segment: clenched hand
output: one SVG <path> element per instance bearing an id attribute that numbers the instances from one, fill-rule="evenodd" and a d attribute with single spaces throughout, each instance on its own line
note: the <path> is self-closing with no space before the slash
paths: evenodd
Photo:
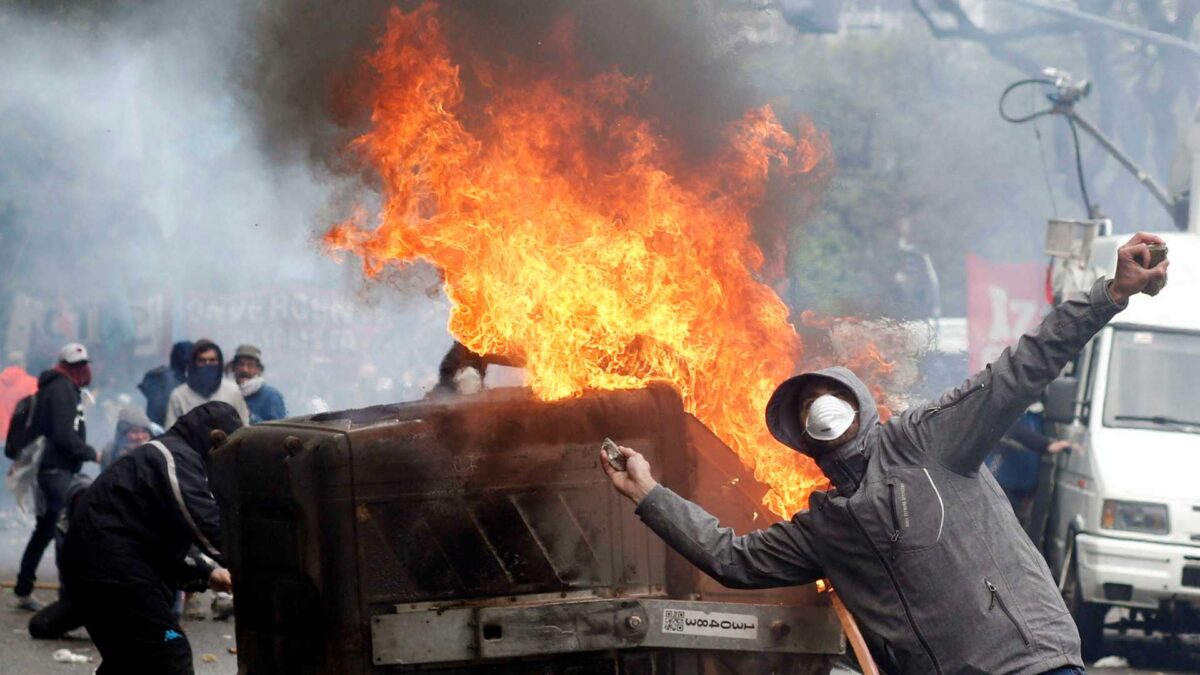
<path id="1" fill-rule="evenodd" d="M 209 579 L 209 588 L 214 591 L 232 593 L 233 590 L 231 574 L 229 570 L 222 567 L 218 567 L 211 572 Z"/>
<path id="2" fill-rule="evenodd" d="M 1147 269 L 1150 259 L 1149 244 L 1164 245 L 1164 241 L 1155 235 L 1139 232 L 1118 249 L 1116 271 L 1108 286 L 1109 294 L 1116 303 L 1124 305 L 1130 297 L 1145 290 L 1148 284 L 1154 281 L 1165 282 L 1169 261 L 1165 260 L 1155 267 Z"/>
<path id="3" fill-rule="evenodd" d="M 658 483 L 651 475 L 650 466 L 644 456 L 628 447 L 618 446 L 618 450 L 626 459 L 626 471 L 618 471 L 611 466 L 604 451 L 599 450 L 600 465 L 619 492 L 628 498 L 636 505 L 642 501 Z"/>

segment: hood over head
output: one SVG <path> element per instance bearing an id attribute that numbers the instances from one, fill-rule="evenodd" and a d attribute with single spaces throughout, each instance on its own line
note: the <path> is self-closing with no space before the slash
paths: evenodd
<path id="1" fill-rule="evenodd" d="M 211 439 L 210 435 L 213 430 L 220 430 L 229 435 L 243 426 L 241 418 L 234 407 L 221 401 L 211 401 L 198 406 L 179 418 L 166 434 L 179 437 L 206 460 L 211 447 Z"/>
<path id="2" fill-rule="evenodd" d="M 186 367 L 189 371 L 194 368 L 195 358 L 200 353 L 212 349 L 216 350 L 218 357 L 218 365 L 223 371 L 225 363 L 223 352 L 219 346 L 211 340 L 203 338 L 191 344 L 191 348 L 188 354 Z"/>
<path id="3" fill-rule="evenodd" d="M 879 416 L 875 401 L 866 385 L 849 369 L 842 367 L 831 367 L 793 377 L 779 385 L 769 401 L 766 410 L 766 423 L 773 436 L 783 444 L 814 459 L 825 474 L 841 492 L 854 492 L 857 488 L 869 457 L 865 438 L 878 426 Z M 803 392 L 810 383 L 818 379 L 832 380 L 847 387 L 856 399 L 859 418 L 859 429 L 855 438 L 834 449 L 815 456 L 805 443 L 806 437 L 799 418 Z"/>
<path id="4" fill-rule="evenodd" d="M 116 437 L 119 441 L 129 428 L 144 428 L 153 435 L 154 425 L 144 412 L 140 409 L 132 406 L 124 406 L 119 410 L 116 428 Z"/>
<path id="5" fill-rule="evenodd" d="M 170 355 L 169 364 L 170 369 L 176 372 L 181 380 L 185 375 L 191 360 L 193 345 L 192 341 L 180 341 L 173 344 Z"/>
<path id="6" fill-rule="evenodd" d="M 188 386 L 205 398 L 212 396 L 220 386 L 224 374 L 225 362 L 222 350 L 217 344 L 207 339 L 200 339 L 193 344 L 188 362 L 186 380 Z M 195 363 L 196 358 L 200 353 L 210 350 L 216 350 L 218 363 L 214 365 L 198 366 Z"/>

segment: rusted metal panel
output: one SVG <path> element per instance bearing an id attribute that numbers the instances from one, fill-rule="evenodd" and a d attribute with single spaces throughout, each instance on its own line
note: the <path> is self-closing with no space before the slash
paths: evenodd
<path id="1" fill-rule="evenodd" d="M 239 668 L 241 673 L 366 673 L 382 667 L 379 654 L 422 654 L 430 661 L 472 650 L 476 657 L 495 665 L 513 657 L 508 643 L 481 646 L 475 632 L 469 641 L 450 613 L 429 619 L 410 610 L 435 602 L 445 613 L 469 606 L 473 615 L 506 616 L 512 627 L 525 610 L 551 617 L 561 601 L 694 600 L 711 595 L 736 602 L 779 604 L 780 594 L 721 589 L 668 549 L 634 516 L 632 506 L 614 491 L 598 465 L 599 444 L 606 435 L 647 455 L 659 479 L 744 529 L 754 524 L 762 491 L 727 449 L 685 414 L 676 392 L 658 386 L 639 391 L 599 392 L 557 403 L 538 402 L 522 390 L 490 392 L 449 401 L 408 403 L 300 418 L 244 428 L 214 455 L 211 482 L 223 510 L 226 545 L 236 585 Z M 615 663 L 664 665 L 648 651 L 645 660 L 632 654 L 589 663 L 604 671 Z M 819 614 L 827 611 L 822 601 L 802 592 L 794 600 Z M 404 633 L 380 638 L 378 626 L 415 621 Z M 572 649 L 596 649 L 614 634 L 601 631 Z M 545 650 L 520 657 L 563 658 Z"/>

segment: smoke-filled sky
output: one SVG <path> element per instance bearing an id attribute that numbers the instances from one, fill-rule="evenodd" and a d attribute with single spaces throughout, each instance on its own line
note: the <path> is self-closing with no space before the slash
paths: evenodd
<path id="1" fill-rule="evenodd" d="M 213 328 L 183 314 L 184 298 L 247 298 L 268 289 L 313 289 L 338 312 L 280 301 L 294 334 L 313 314 L 342 316 L 344 325 L 317 337 L 364 353 L 363 364 L 338 362 L 334 375 L 320 376 L 304 346 L 316 337 L 261 333 L 270 377 L 289 379 L 296 397 L 330 393 L 369 362 L 394 380 L 432 374 L 448 341 L 445 304 L 430 269 L 418 267 L 365 287 L 356 263 L 337 265 L 315 240 L 332 223 L 347 216 L 347 206 L 370 200 L 372 179 L 340 151 L 364 124 L 361 57 L 372 49 L 389 2 L 322 3 L 305 0 L 264 0 L 252 3 L 194 0 L 187 2 L 10 3 L 0 7 L 0 327 L 13 349 L 15 301 L 18 294 L 40 303 L 29 321 L 55 324 L 54 307 L 104 307 L 86 337 L 129 339 L 129 304 L 157 294 L 167 299 L 155 336 L 136 335 L 140 351 L 120 376 L 165 359 L 170 339 L 215 336 L 230 351 L 245 338 L 229 316 L 214 318 Z M 751 106 L 792 101 L 782 119 L 822 107 L 816 122 L 864 129 L 834 139 L 834 153 L 847 170 L 828 187 L 835 201 L 881 202 L 879 194 L 853 194 L 845 177 L 896 176 L 896 193 L 908 191 L 903 177 L 953 168 L 961 184 L 955 193 L 906 205 L 943 216 L 958 208 L 968 221 L 983 212 L 1005 231 L 1004 213 L 1015 208 L 1033 233 L 1049 205 L 1032 130 L 1007 128 L 994 115 L 993 95 L 1020 74 L 996 65 L 984 52 L 940 42 L 923 56 L 926 72 L 892 73 L 884 89 L 871 76 L 894 67 L 895 41 L 878 55 L 860 48 L 878 36 L 853 33 L 831 37 L 799 36 L 765 3 L 730 0 L 617 0 L 597 1 L 498 0 L 446 3 L 443 13 L 455 25 L 453 50 L 459 63 L 500 53 L 546 63 L 561 57 L 553 42 L 567 8 L 582 70 L 616 67 L 653 80 L 641 107 L 679 139 L 683 152 L 703 155 L 720 138 L 716 131 Z M 923 145 L 936 144 L 946 128 L 970 122 L 976 130 L 933 154 L 920 154 Z M 970 143 L 1000 137 L 1015 156 L 986 156 Z M 875 113 L 853 100 L 859 78 L 865 91 L 884 91 Z M 358 345 L 348 333 L 359 323 L 391 338 Z M 937 264 L 959 265 L 960 247 L 932 249 Z M 916 120 L 906 113 L 913 109 L 950 111 L 940 120 Z M 942 102 L 916 101 L 910 97 L 941 87 Z M 957 59 L 972 59 L 949 76 L 944 71 Z M 840 54 L 847 60 L 822 63 L 821 54 Z M 880 162 L 877 147 L 900 149 Z M 847 97 L 850 116 L 842 115 L 838 97 Z M 984 180 L 960 178 L 979 167 Z M 920 29 L 906 34 L 934 44 Z M 1060 205 L 1074 198 L 1058 186 Z"/>
<path id="2" fill-rule="evenodd" d="M 28 332 L 57 334 L 56 306 L 79 310 L 73 330 L 60 333 L 92 343 L 98 371 L 115 376 L 114 388 L 131 390 L 140 367 L 164 360 L 170 339 L 218 338 L 229 356 L 239 341 L 261 341 L 270 378 L 294 385 L 293 399 L 315 394 L 348 405 L 350 392 L 328 391 L 336 381 L 348 390 L 361 364 L 342 361 L 324 368 L 344 371 L 312 376 L 313 360 L 293 326 L 323 322 L 323 333 L 304 338 L 344 343 L 319 348 L 346 353 L 347 328 L 359 321 L 373 330 L 373 340 L 352 345 L 398 387 L 410 366 L 425 365 L 421 377 L 431 373 L 447 344 L 444 302 L 414 291 L 437 282 L 426 270 L 393 282 L 403 286 L 401 294 L 365 287 L 353 265 L 339 265 L 322 251 L 315 238 L 331 223 L 343 180 L 300 157 L 285 159 L 264 152 L 262 129 L 241 71 L 255 54 L 246 47 L 248 17 L 237 3 L 203 1 L 184 3 L 99 3 L 47 10 L 9 6 L 0 10 L 0 233 L 6 255 L 3 304 L 8 311 L 7 347 L 30 350 L 31 367 L 42 365 L 53 344 L 26 344 Z M 237 317 L 196 318 L 226 297 L 238 298 L 240 311 L 280 315 L 292 336 L 258 329 L 239 331 Z M 140 352 L 131 362 L 105 342 L 126 342 L 135 331 Z M 269 289 L 312 290 L 306 297 L 252 299 Z M 33 311 L 17 309 L 16 293 L 40 303 Z M 148 320 L 145 298 L 160 298 Z"/>
<path id="3" fill-rule="evenodd" d="M 138 367 L 160 361 L 171 339 L 214 337 L 229 351 L 248 337 L 231 328 L 216 298 L 245 298 L 266 289 L 318 288 L 352 304 L 376 333 L 395 333 L 398 340 L 376 340 L 366 359 L 391 378 L 427 381 L 449 339 L 445 331 L 445 301 L 436 292 L 437 278 L 423 266 L 395 273 L 382 284 L 364 285 L 357 264 L 337 265 L 316 240 L 352 203 L 370 202 L 370 181 L 341 151 L 366 120 L 356 88 L 363 82 L 362 57 L 372 49 L 389 2 L 326 4 L 286 0 L 257 3 L 185 2 L 58 3 L 0 8 L 0 242 L 10 255 L 4 278 L 8 347 L 31 350 L 31 366 L 44 365 L 58 339 L 129 343 L 127 332 L 146 333 L 141 299 L 160 294 L 167 303 L 152 341 L 138 334 L 139 357 L 117 369 L 115 347 L 95 360 L 120 389 L 131 389 Z M 755 102 L 734 68 L 711 47 L 723 34 L 707 3 L 569 2 L 580 69 L 618 68 L 654 78 L 654 88 L 642 103 L 649 114 L 670 122 L 683 150 L 703 154 L 720 135 L 715 132 Z M 455 23 L 457 58 L 505 53 L 522 59 L 552 61 L 561 55 L 544 41 L 562 23 L 564 3 L 506 1 L 447 5 L 446 17 Z M 249 339 L 263 340 L 269 376 L 313 388 L 287 365 L 312 361 L 297 341 L 253 331 Z M 34 300 L 34 310 L 17 308 L 17 294 Z M 59 333 L 61 308 L 76 312 Z M 38 344 L 27 325 L 50 336 Z"/>

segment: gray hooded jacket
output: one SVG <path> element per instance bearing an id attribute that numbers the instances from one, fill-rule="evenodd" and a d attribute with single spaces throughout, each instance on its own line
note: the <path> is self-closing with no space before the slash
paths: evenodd
<path id="1" fill-rule="evenodd" d="M 857 620 L 880 667 L 890 673 L 987 673 L 1036 674 L 1067 665 L 1082 666 L 1078 633 L 1045 563 L 1021 528 L 1003 492 L 982 462 L 1010 425 L 1100 328 L 1121 309 L 1108 295 L 1102 278 L 1087 296 L 1070 299 L 1052 310 L 1039 326 L 984 369 L 930 405 L 913 407 L 881 425 L 870 391 L 846 368 L 831 368 L 793 379 L 821 376 L 839 380 L 857 394 L 861 428 L 854 441 L 814 458 L 836 489 L 811 496 L 810 508 L 766 529 L 738 536 L 699 507 L 659 485 L 636 508 L 642 520 L 676 550 L 719 582 L 731 587 L 758 588 L 803 584 L 827 576 Z M 805 453 L 794 397 L 800 387 L 784 385 L 767 408 L 768 425 L 779 440 Z"/>

